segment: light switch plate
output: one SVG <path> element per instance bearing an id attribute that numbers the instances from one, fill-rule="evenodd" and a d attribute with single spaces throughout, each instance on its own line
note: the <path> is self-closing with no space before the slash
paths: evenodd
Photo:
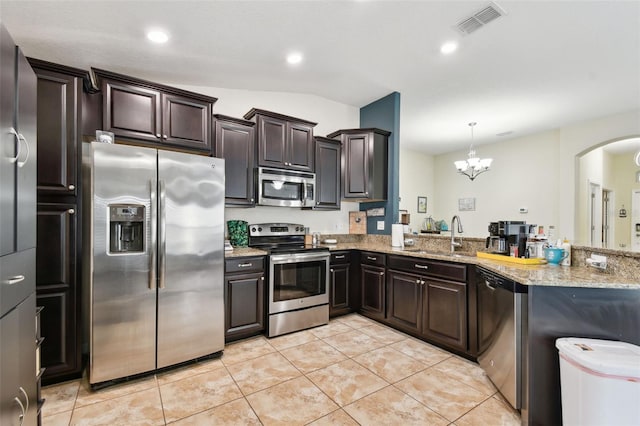
<path id="1" fill-rule="evenodd" d="M 377 221 L 377 230 L 384 230 L 385 228 L 385 222 L 383 221 Z"/>

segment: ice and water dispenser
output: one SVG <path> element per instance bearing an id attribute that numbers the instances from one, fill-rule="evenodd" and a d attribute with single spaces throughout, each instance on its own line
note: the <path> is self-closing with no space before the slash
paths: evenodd
<path id="1" fill-rule="evenodd" d="M 139 253 L 144 251 L 144 242 L 145 238 L 144 234 L 145 206 L 141 205 L 109 205 L 109 252 L 118 254 L 123 253 Z"/>

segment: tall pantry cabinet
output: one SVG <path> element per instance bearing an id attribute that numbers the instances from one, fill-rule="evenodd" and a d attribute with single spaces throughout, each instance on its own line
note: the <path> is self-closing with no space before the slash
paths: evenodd
<path id="1" fill-rule="evenodd" d="M 4 26 L 0 23 L 0 343 L 0 425 L 36 425 L 40 408 L 38 380 L 40 371 L 37 356 L 37 329 L 35 295 L 36 199 L 36 77 L 28 62 Z"/>
<path id="2" fill-rule="evenodd" d="M 37 180 L 37 229 L 36 284 L 37 304 L 44 307 L 41 316 L 43 341 L 41 354 L 42 364 L 46 368 L 43 380 L 45 384 L 81 376 L 81 356 L 80 273 L 81 211 L 80 207 L 81 181 L 81 135 L 83 78 L 89 78 L 86 71 L 29 58 L 37 77 L 38 141 L 39 154 Z"/>

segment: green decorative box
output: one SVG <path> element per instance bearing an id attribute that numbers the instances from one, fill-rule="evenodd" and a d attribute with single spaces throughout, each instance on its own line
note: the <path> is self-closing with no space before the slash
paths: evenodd
<path id="1" fill-rule="evenodd" d="M 228 234 L 230 242 L 233 247 L 248 247 L 248 224 L 246 221 L 238 220 L 227 220 Z"/>

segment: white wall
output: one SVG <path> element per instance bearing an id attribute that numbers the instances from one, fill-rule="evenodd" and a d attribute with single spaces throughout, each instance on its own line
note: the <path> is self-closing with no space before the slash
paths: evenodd
<path id="1" fill-rule="evenodd" d="M 479 176 L 473 181 L 457 172 L 453 161 L 467 158 L 467 150 L 436 156 L 435 161 L 435 174 L 437 182 L 435 188 L 435 215 L 437 219 L 443 219 L 449 223 L 454 214 L 459 215 L 464 227 L 464 234 L 468 236 L 483 237 L 489 235 L 487 229 L 489 222 L 500 220 L 522 220 L 532 224 L 543 225 L 546 229 L 551 225 L 557 226 L 558 220 L 558 209 L 555 199 L 558 158 L 558 132 L 550 131 L 535 135 L 476 147 L 477 154 L 482 158 L 493 158 L 491 170 Z M 458 211 L 458 202 L 459 198 L 475 198 L 475 211 Z M 520 208 L 527 208 L 529 213 L 523 214 L 519 213 Z"/>
<path id="2" fill-rule="evenodd" d="M 640 110 L 629 112 L 587 121 L 538 134 L 475 147 L 480 158 L 492 157 L 494 162 L 490 171 L 472 181 L 456 172 L 453 161 L 466 158 L 467 150 L 436 156 L 434 162 L 435 199 L 433 204 L 434 218 L 449 221 L 454 214 L 459 214 L 465 227 L 465 235 L 479 237 L 486 236 L 488 222 L 498 220 L 522 220 L 544 226 L 547 230 L 551 224 L 556 228 L 556 238 L 566 237 L 575 242 L 576 224 L 576 210 L 578 203 L 577 176 L 577 157 L 592 148 L 611 141 L 640 135 Z M 476 212 L 458 212 L 458 198 L 476 197 Z M 517 213 L 520 207 L 528 208 L 528 214 Z"/>
<path id="3" fill-rule="evenodd" d="M 400 148 L 399 161 L 399 192 L 400 196 L 399 209 L 406 210 L 410 215 L 410 227 L 412 231 L 419 231 L 425 218 L 434 213 L 434 157 L 420 152 Z M 427 213 L 417 213 L 417 196 L 423 196 L 427 197 Z"/>
<path id="4" fill-rule="evenodd" d="M 314 136 L 324 136 L 336 130 L 359 127 L 359 108 L 343 104 L 312 95 L 276 92 L 242 90 L 182 85 L 183 89 L 216 97 L 218 101 L 214 104 L 214 113 L 227 115 L 240 118 L 252 108 L 256 108 L 268 110 L 319 123 L 314 129 Z M 288 208 L 260 206 L 253 208 L 225 208 L 225 220 L 245 220 L 251 223 L 281 222 L 292 223 L 299 223 L 309 227 L 311 231 L 326 233 L 348 233 L 348 211 L 358 210 L 358 203 L 343 203 L 340 211 L 314 211 Z"/>

